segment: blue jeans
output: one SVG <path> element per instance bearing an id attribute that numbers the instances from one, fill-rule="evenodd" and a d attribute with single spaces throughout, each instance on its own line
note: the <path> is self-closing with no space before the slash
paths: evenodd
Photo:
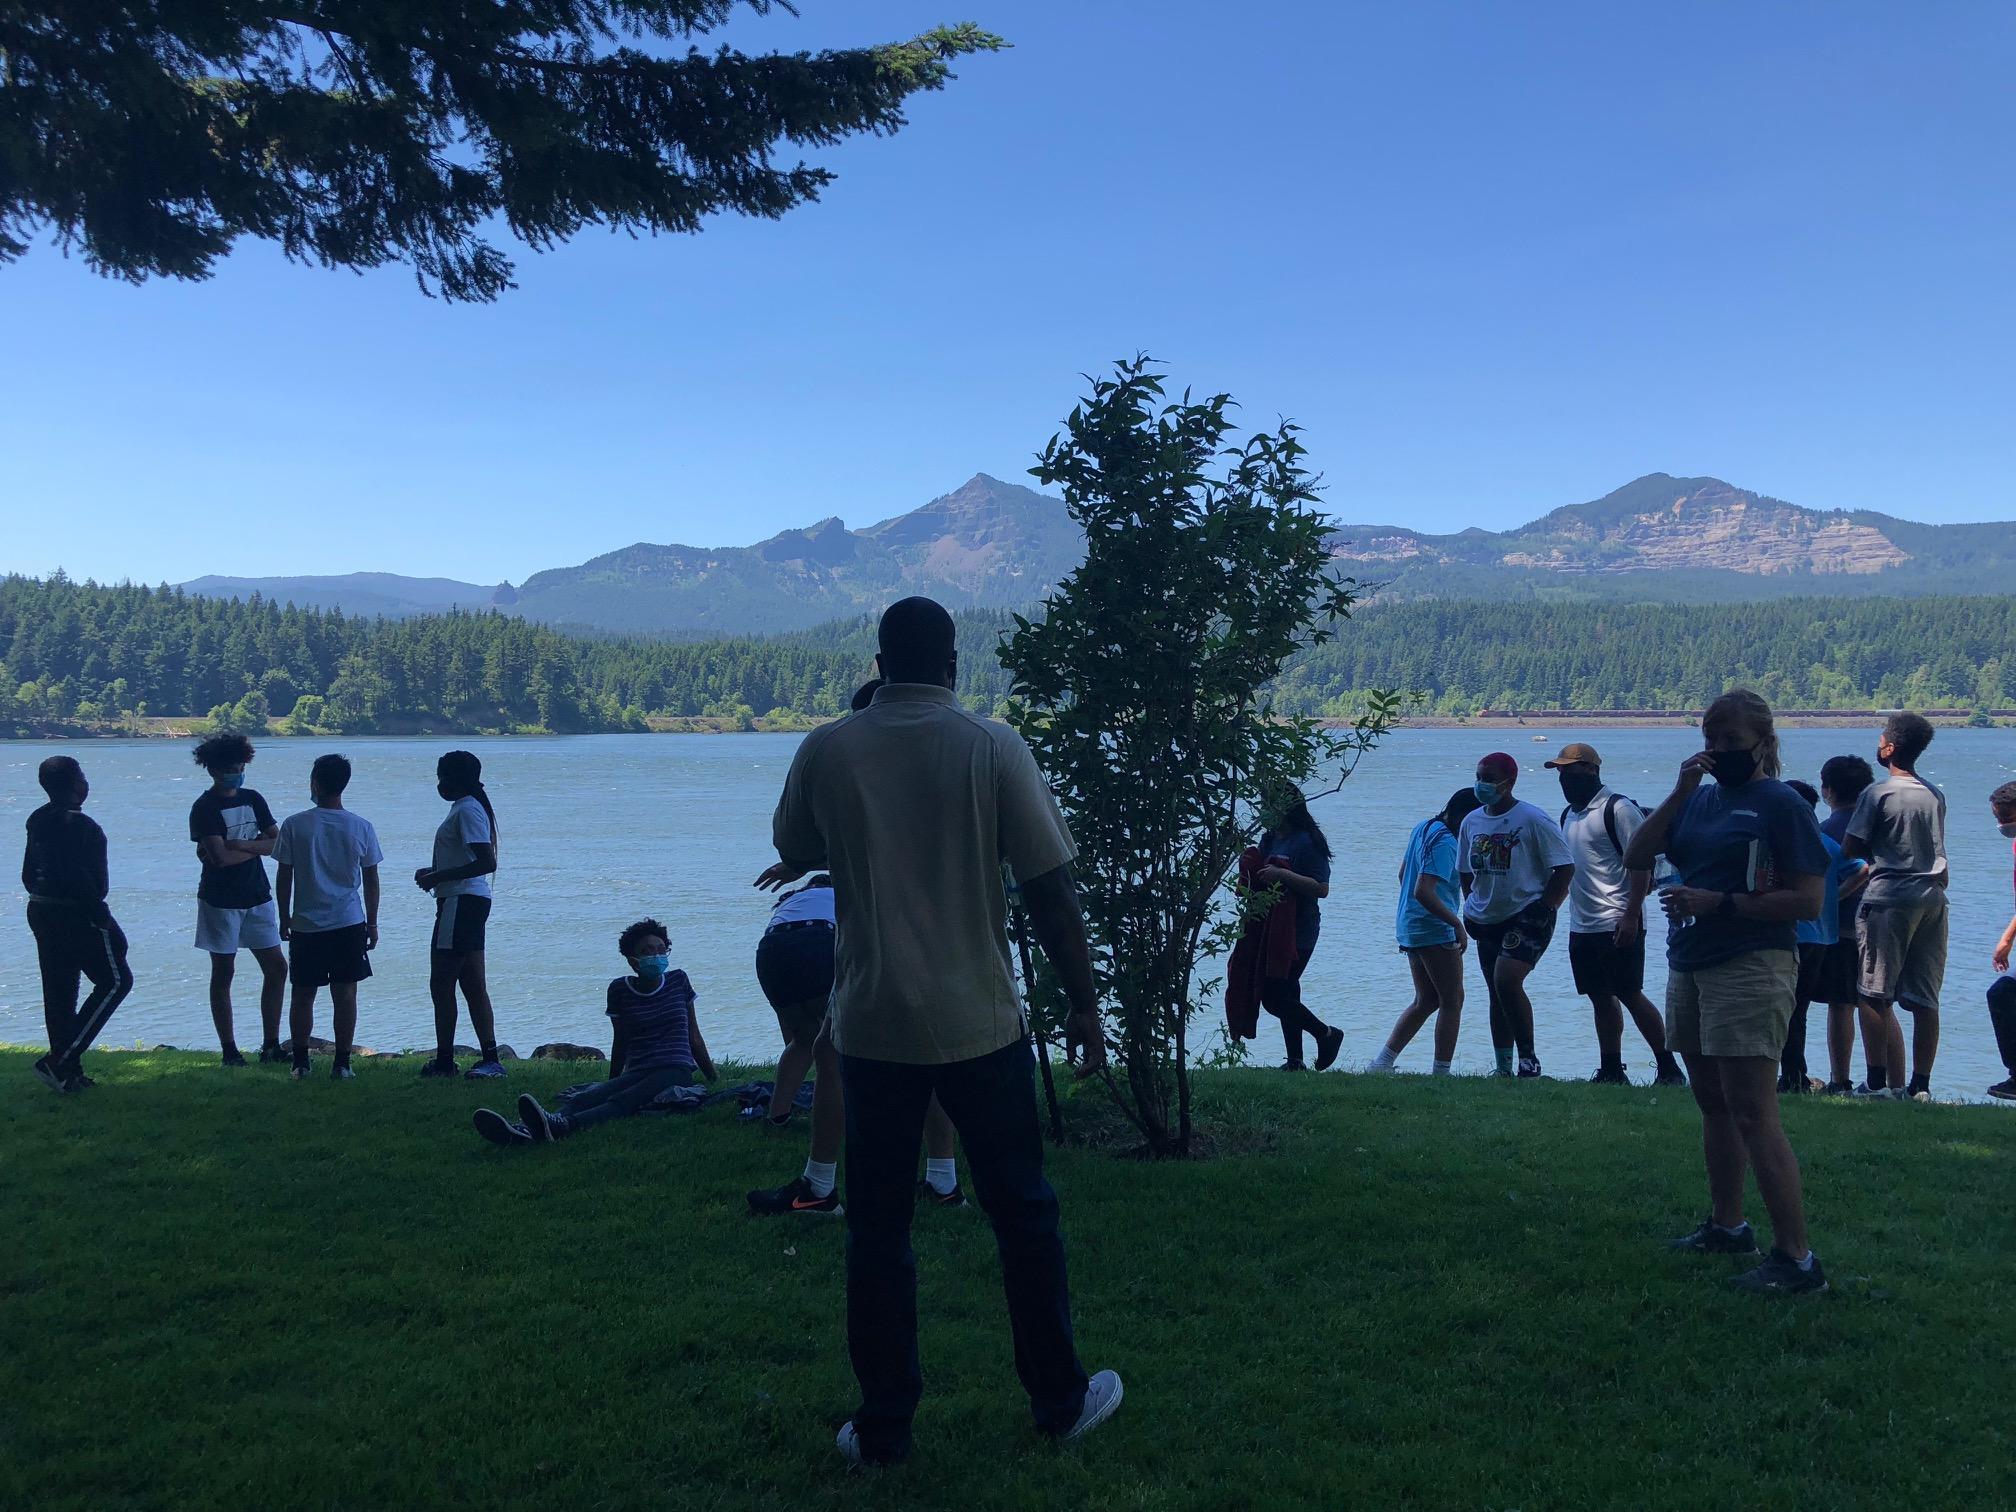
<path id="1" fill-rule="evenodd" d="M 679 1065 L 626 1072 L 612 1079 L 591 1085 L 556 1107 L 571 1132 L 611 1119 L 640 1112 L 668 1088 L 693 1084 L 695 1072 L 690 1068 Z"/>
<path id="2" fill-rule="evenodd" d="M 863 1395 L 853 1420 L 864 1455 L 873 1460 L 899 1459 L 910 1450 L 910 1426 L 923 1386 L 918 1350 L 915 1257 L 910 1241 L 918 1155 L 927 1106 L 934 1091 L 964 1144 L 976 1198 L 993 1225 L 1003 1273 L 1016 1367 L 1040 1430 L 1060 1434 L 1074 1425 L 1082 1409 L 1088 1379 L 1074 1349 L 1066 1262 L 1056 1195 L 1044 1175 L 1030 1042 L 1025 1039 L 983 1057 L 948 1064 L 916 1065 L 840 1057 L 845 1096 L 848 1328 L 850 1357 Z"/>

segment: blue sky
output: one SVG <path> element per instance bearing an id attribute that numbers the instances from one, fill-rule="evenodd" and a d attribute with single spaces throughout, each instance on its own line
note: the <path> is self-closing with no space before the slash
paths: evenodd
<path id="1" fill-rule="evenodd" d="M 1018 479 L 1094 368 L 1140 349 L 1166 359 L 1178 384 L 1233 392 L 1256 422 L 1297 418 L 1340 518 L 1439 529 L 1509 525 L 1655 470 L 1708 474 L 1814 506 L 1871 507 L 1926 520 L 2016 518 L 2016 91 L 2016 7 L 1982 4 L 1214 4 L 1104 0 L 802 0 L 804 15 L 738 23 L 740 45 L 797 48 L 889 39 L 969 16 L 1009 36 L 1014 51 L 966 61 L 948 91 L 916 101 L 909 131 L 823 155 L 842 175 L 823 203 L 779 223 L 720 221 L 700 237 L 638 242 L 594 232 L 551 254 L 518 256 L 520 290 L 490 307 L 429 302 L 399 269 L 360 277 L 291 265 L 249 242 L 206 284 L 116 285 L 43 247 L 0 273 L 0 569 L 145 579 L 376 569 L 495 582 L 641 540 L 732 545 L 835 513 L 857 525 L 913 507 L 981 470 Z"/>

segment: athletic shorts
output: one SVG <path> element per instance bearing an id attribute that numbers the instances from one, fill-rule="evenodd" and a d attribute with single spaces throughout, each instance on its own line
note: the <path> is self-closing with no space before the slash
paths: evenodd
<path id="1" fill-rule="evenodd" d="M 254 907 L 237 909 L 217 907 L 199 900 L 195 947 L 214 955 L 234 955 L 241 949 L 254 951 L 278 947 L 280 943 L 278 914 L 275 902 L 270 899 Z"/>
<path id="2" fill-rule="evenodd" d="M 817 1035 L 825 1017 L 834 982 L 835 930 L 815 923 L 807 926 L 772 929 L 760 939 L 756 957 L 757 980 L 785 1032 L 795 1040 Z"/>
<path id="3" fill-rule="evenodd" d="M 1667 1046 L 1674 1053 L 1777 1061 L 1782 1055 L 1793 1013 L 1797 973 L 1797 954 L 1790 949 L 1751 951 L 1693 971 L 1669 969 L 1666 1004 Z"/>
<path id="4" fill-rule="evenodd" d="M 1799 947 L 1799 972 L 1796 997 L 1799 1003 L 1852 1004 L 1857 1000 L 1859 967 L 1857 946 L 1853 940 L 1843 940 L 1831 945 L 1803 942 Z"/>
<path id="5" fill-rule="evenodd" d="M 1642 991 L 1645 967 L 1645 934 L 1641 929 L 1634 934 L 1630 945 L 1619 948 L 1611 931 L 1571 933 L 1569 941 L 1571 968 L 1576 991 L 1585 996 L 1622 998 Z"/>
<path id="6" fill-rule="evenodd" d="M 461 956 L 484 952 L 486 944 L 486 927 L 493 899 L 479 894 L 456 894 L 437 898 L 437 916 L 432 938 L 432 950 L 437 953 Z"/>
<path id="7" fill-rule="evenodd" d="M 309 932 L 294 930 L 290 943 L 289 974 L 293 985 L 313 987 L 361 982 L 373 975 L 367 951 L 368 930 L 364 923 L 329 930 Z"/>
<path id="8" fill-rule="evenodd" d="M 1494 924 L 1471 921 L 1471 934 L 1477 945 L 1480 967 L 1488 978 L 1499 958 L 1504 957 L 1530 965 L 1538 963 L 1549 947 L 1557 920 L 1557 911 L 1536 901 L 1514 916 Z"/>
<path id="9" fill-rule="evenodd" d="M 1865 901 L 1858 910 L 1859 990 L 1862 997 L 1937 1010 L 1945 970 L 1948 939 L 1948 908 L 1944 890 L 1937 890 L 1920 899 L 1899 902 Z"/>
<path id="10" fill-rule="evenodd" d="M 1412 956 L 1432 956 L 1438 953 L 1458 951 L 1458 943 L 1453 940 L 1447 942 L 1417 945 L 1401 945 L 1397 948 L 1401 954 Z"/>

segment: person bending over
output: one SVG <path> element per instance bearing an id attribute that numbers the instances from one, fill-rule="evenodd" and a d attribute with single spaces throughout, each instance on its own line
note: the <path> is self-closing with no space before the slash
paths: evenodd
<path id="1" fill-rule="evenodd" d="M 1559 911 L 1570 890 L 1574 869 L 1566 838 L 1552 817 L 1514 796 L 1519 769 L 1512 756 L 1498 751 L 1480 759 L 1475 772 L 1475 794 L 1481 806 L 1462 820 L 1458 844 L 1458 862 L 1466 895 L 1464 916 L 1487 987 L 1497 1076 L 1513 1076 L 1516 1049 L 1518 1078 L 1533 1078 L 1542 1075 L 1535 1045 L 1533 1011 L 1524 983 L 1551 943 Z"/>
<path id="2" fill-rule="evenodd" d="M 619 935 L 618 948 L 631 967 L 630 975 L 616 977 L 607 988 L 606 1010 L 613 1028 L 609 1078 L 578 1091 L 549 1111 L 529 1092 L 517 1098 L 518 1122 L 489 1109 L 479 1109 L 472 1117 L 477 1133 L 490 1142 L 505 1146 L 555 1142 L 601 1122 L 641 1112 L 669 1088 L 692 1085 L 698 1074 L 712 1082 L 717 1074 L 697 1022 L 696 995 L 684 970 L 669 970 L 667 929 L 653 918 L 633 922 Z"/>
<path id="3" fill-rule="evenodd" d="M 27 901 L 27 920 L 36 945 L 50 1053 L 33 1063 L 33 1075 L 57 1093 L 72 1093 L 95 1085 L 82 1069 L 81 1058 L 133 987 L 126 938 L 107 907 L 108 885 L 107 846 L 103 830 L 82 812 L 90 787 L 78 762 L 70 756 L 50 756 L 40 763 L 37 780 L 49 801 L 28 815 L 21 878 Z M 89 978 L 93 988 L 81 1007 L 77 1005 L 81 978 Z"/>

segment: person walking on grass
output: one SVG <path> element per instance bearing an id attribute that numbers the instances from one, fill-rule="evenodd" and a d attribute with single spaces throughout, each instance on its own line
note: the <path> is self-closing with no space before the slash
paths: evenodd
<path id="1" fill-rule="evenodd" d="M 1806 1051 L 1809 1006 L 1816 1001 L 1829 1005 L 1830 1061 L 1833 1057 L 1833 1004 L 1845 992 L 1849 1012 L 1853 1012 L 1855 949 L 1852 921 L 1848 940 L 1842 941 L 1839 924 L 1844 893 L 1852 899 L 1866 880 L 1864 864 L 1848 857 L 1822 824 L 1821 833 L 1830 864 L 1824 882 L 1822 911 L 1816 919 L 1797 921 L 1795 932 L 1798 943 L 1799 967 L 1794 1012 L 1781 1058 L 1777 1089 L 1780 1094 L 1804 1095 L 1816 1085 L 1809 1078 Z M 1811 807 L 1817 808 L 1821 797 L 1810 784 L 1793 779 L 1786 784 Z"/>
<path id="2" fill-rule="evenodd" d="M 1861 891 L 1869 877 L 1864 865 L 1842 887 L 1837 913 L 1837 940 L 1810 984 L 1827 1007 L 1827 1039 L 1830 1071 L 1826 1091 L 1830 1095 L 1851 1095 L 1856 1089 L 1851 1067 L 1859 1007 L 1859 951 L 1858 918 Z M 1829 812 L 1821 821 L 1822 834 L 1846 850 L 1847 828 L 1860 795 L 1875 781 L 1869 762 L 1860 756 L 1839 755 L 1822 764 L 1820 790 Z M 1875 1060 L 1883 1060 L 1884 1048 L 1878 1046 Z"/>
<path id="3" fill-rule="evenodd" d="M 467 1004 L 470 1021 L 480 1047 L 478 1062 L 465 1073 L 468 1079 L 502 1079 L 506 1074 L 498 1057 L 493 1009 L 487 989 L 485 958 L 487 926 L 493 899 L 491 877 L 499 866 L 496 813 L 481 779 L 481 762 L 473 753 L 458 750 L 444 754 L 437 763 L 437 792 L 451 807 L 435 835 L 432 865 L 415 871 L 415 885 L 436 898 L 436 916 L 431 943 L 430 986 L 437 1042 L 435 1057 L 420 1070 L 421 1077 L 454 1077 L 461 1073 L 454 1054 L 458 986 Z"/>
<path id="4" fill-rule="evenodd" d="M 670 1089 L 692 1085 L 698 1075 L 712 1083 L 718 1076 L 697 1021 L 696 996 L 686 972 L 670 968 L 668 930 L 655 919 L 642 918 L 624 929 L 616 942 L 631 971 L 609 982 L 605 1009 L 613 1027 L 608 1079 L 576 1090 L 550 1110 L 529 1092 L 517 1098 L 517 1122 L 487 1108 L 477 1110 L 472 1119 L 477 1134 L 492 1143 L 507 1147 L 556 1142 L 602 1122 L 643 1112 Z"/>
<path id="5" fill-rule="evenodd" d="M 1915 773 L 1916 763 L 1933 738 L 1933 726 L 1919 714 L 1903 712 L 1887 720 L 1876 753 L 1888 776 L 1862 792 L 1847 827 L 1846 854 L 1870 863 L 1869 881 L 1862 890 L 1859 915 L 1861 1025 L 1871 1068 L 1865 1094 L 1930 1102 L 1929 1081 L 1939 1041 L 1938 1001 L 1943 982 L 1948 944 L 1947 865 L 1944 842 L 1945 796 Z M 1892 1005 L 1900 1003 L 1913 1015 L 1912 1070 L 1908 1086 L 1903 1080 L 1906 1061 L 1903 1033 Z M 1877 1046 L 1885 1047 L 1878 1066 Z"/>
<path id="6" fill-rule="evenodd" d="M 316 994 L 324 985 L 329 988 L 333 1010 L 333 1080 L 353 1079 L 350 1062 L 357 1024 L 359 984 L 373 975 L 368 953 L 377 947 L 382 851 L 372 823 L 344 808 L 343 797 L 353 773 L 349 761 L 338 753 L 317 757 L 309 773 L 312 808 L 292 815 L 281 824 L 274 850 L 280 934 L 290 945 L 292 1076 L 298 1080 L 308 1078 Z"/>
<path id="7" fill-rule="evenodd" d="M 228 732 L 205 739 L 194 750 L 194 761 L 210 775 L 211 785 L 192 805 L 188 827 L 201 864 L 195 945 L 210 956 L 209 1002 L 224 1066 L 246 1065 L 236 1043 L 232 990 L 238 951 L 249 949 L 260 969 L 261 1064 L 285 1060 L 279 1044 L 287 965 L 280 943 L 278 915 L 263 864 L 277 837 L 277 825 L 263 795 L 244 786 L 245 769 L 255 756 L 253 743 L 243 734 Z"/>
<path id="8" fill-rule="evenodd" d="M 47 801 L 28 816 L 20 882 L 27 897 L 27 920 L 36 948 L 50 1051 L 32 1065 L 34 1076 L 58 1094 L 79 1092 L 96 1084 L 83 1072 L 82 1057 L 128 994 L 135 980 L 127 962 L 127 940 L 108 908 L 109 885 L 106 836 L 99 826 L 83 813 L 90 787 L 77 760 L 60 755 L 43 759 L 36 774 Z M 82 978 L 91 981 L 91 992 L 79 1007 L 78 998 Z"/>
<path id="9" fill-rule="evenodd" d="M 1560 819 L 1575 867 L 1569 897 L 1571 969 L 1576 990 L 1592 1004 L 1599 1049 L 1599 1067 L 1591 1081 L 1600 1084 L 1629 1085 L 1622 1044 L 1625 1009 L 1656 1059 L 1655 1086 L 1684 1086 L 1687 1078 L 1666 1043 L 1665 1025 L 1658 1009 L 1644 992 L 1645 943 L 1641 905 L 1649 880 L 1634 893 L 1622 860 L 1625 848 L 1645 817 L 1634 800 L 1607 787 L 1601 775 L 1601 757 L 1594 747 L 1579 742 L 1566 745 L 1545 766 L 1556 772 L 1566 804 Z"/>
<path id="10" fill-rule="evenodd" d="M 1417 823 L 1411 831 L 1400 867 L 1395 932 L 1399 950 L 1407 958 L 1414 989 L 1414 999 L 1400 1015 L 1386 1041 L 1366 1067 L 1377 1074 L 1393 1070 L 1398 1057 L 1431 1016 L 1436 1019 L 1432 1075 L 1451 1075 L 1464 999 L 1462 968 L 1468 938 L 1460 910 L 1456 833 L 1466 816 L 1480 805 L 1473 788 L 1466 787 L 1451 795 L 1441 812 Z"/>
<path id="11" fill-rule="evenodd" d="M 2012 915 L 2009 925 L 2002 931 L 1990 961 L 1998 976 L 1987 992 L 1992 1027 L 2008 1077 L 1986 1089 L 1991 1097 L 2016 1102 L 2016 973 L 2012 973 L 2012 950 L 2016 950 L 2016 915 Z M 2016 843 L 2016 780 L 1999 785 L 1990 796 L 1991 810 L 2001 837 Z"/>
<path id="12" fill-rule="evenodd" d="M 1702 718 L 1704 749 L 1682 762 L 1675 787 L 1631 838 L 1624 854 L 1636 905 L 1662 853 L 1680 876 L 1660 893 L 1669 924 L 1667 1008 L 1668 1046 L 1683 1057 L 1700 1114 L 1711 1207 L 1706 1220 L 1670 1247 L 1691 1253 L 1756 1255 L 1758 1242 L 1743 1213 L 1745 1166 L 1752 1168 L 1773 1228 L 1774 1246 L 1762 1263 L 1732 1279 L 1739 1288 L 1765 1294 L 1803 1294 L 1826 1290 L 1825 1273 L 1807 1241 L 1799 1164 L 1779 1120 L 1776 1074 L 1794 1003 L 1797 976 L 1796 923 L 1820 914 L 1828 859 L 1811 809 L 1779 779 L 1780 746 L 1769 706 L 1754 692 L 1736 689 L 1714 700 Z"/>
<path id="13" fill-rule="evenodd" d="M 1458 862 L 1465 895 L 1464 916 L 1467 931 L 1478 946 L 1478 962 L 1487 987 L 1497 1077 L 1514 1076 L 1526 1079 L 1542 1075 L 1535 1044 L 1532 1006 L 1524 983 L 1551 943 L 1558 913 L 1570 890 L 1574 869 L 1564 832 L 1551 816 L 1513 795 L 1520 769 L 1510 754 L 1490 753 L 1477 763 L 1474 791 L 1480 806 L 1463 819 L 1458 838 Z"/>
<path id="14" fill-rule="evenodd" d="M 831 876 L 822 873 L 777 900 L 757 948 L 757 979 L 777 1018 L 785 1040 L 767 1117 L 770 1128 L 785 1129 L 807 1072 L 816 1066 L 812 1103 L 810 1149 L 802 1174 L 779 1188 L 748 1192 L 750 1210 L 761 1215 L 800 1214 L 834 1216 L 843 1213 L 835 1180 L 845 1122 L 838 1059 L 827 1030 L 828 1007 L 834 979 L 835 908 Z M 918 1190 L 919 1199 L 939 1208 L 963 1208 L 967 1203 L 957 1184 L 953 1129 L 934 1096 L 925 1123 L 926 1175 Z M 757 879 L 757 887 L 772 885 L 773 868 Z"/>
<path id="15" fill-rule="evenodd" d="M 1070 868 L 1076 847 L 1027 745 L 1005 725 L 967 713 L 957 701 L 954 625 L 947 611 L 927 598 L 893 604 L 880 622 L 878 669 L 886 681 L 863 713 L 811 732 L 798 749 L 772 822 L 779 884 L 822 869 L 833 876 L 837 926 L 831 1028 L 845 1092 L 847 1333 L 861 1401 L 835 1442 L 849 1464 L 888 1464 L 906 1458 L 923 1383 L 917 1345 L 916 1266 L 910 1239 L 917 1153 L 929 1101 L 935 1091 L 965 1146 L 976 1199 L 993 1225 L 1002 1266 L 1018 1370 L 1040 1432 L 1064 1440 L 1084 1435 L 1119 1407 L 1123 1386 L 1113 1371 L 1089 1377 L 1075 1352 L 1058 1199 L 1044 1175 L 1032 1048 L 1010 966 L 1003 862 L 1019 884 L 1036 934 L 1071 1003 L 1065 1026 L 1067 1057 L 1089 1075 L 1106 1061 L 1088 945 Z"/>
<path id="16" fill-rule="evenodd" d="M 1261 1006 L 1280 1022 L 1286 1051 L 1285 1070 L 1304 1070 L 1303 1043 L 1305 1032 L 1316 1046 L 1315 1070 L 1324 1071 L 1334 1064 L 1344 1041 L 1343 1030 L 1319 1020 L 1301 999 L 1300 983 L 1318 943 L 1321 927 L 1321 900 L 1328 897 L 1333 854 L 1326 836 L 1309 811 L 1302 793 L 1286 786 L 1270 798 L 1262 815 L 1264 830 L 1257 847 L 1268 860 L 1253 876 L 1257 888 L 1280 888 L 1296 909 L 1296 953 L 1291 976 L 1265 978 L 1261 988 Z"/>

